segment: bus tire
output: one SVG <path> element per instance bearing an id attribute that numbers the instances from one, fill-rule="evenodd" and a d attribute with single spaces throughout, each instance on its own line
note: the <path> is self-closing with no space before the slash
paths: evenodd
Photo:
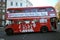
<path id="1" fill-rule="evenodd" d="M 7 35 L 13 35 L 13 30 L 11 29 L 6 29 L 5 31 Z"/>
<path id="2" fill-rule="evenodd" d="M 44 26 L 40 29 L 40 32 L 45 33 L 43 32 L 48 32 L 48 28 Z"/>

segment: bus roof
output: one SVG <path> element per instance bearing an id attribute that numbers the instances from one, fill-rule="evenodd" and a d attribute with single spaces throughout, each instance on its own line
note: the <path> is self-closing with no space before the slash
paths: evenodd
<path id="1" fill-rule="evenodd" d="M 26 7 L 14 8 L 9 8 L 6 10 L 16 10 L 25 9 L 36 8 L 53 8 L 54 10 L 54 7 L 50 6 L 45 6 L 41 7 Z"/>

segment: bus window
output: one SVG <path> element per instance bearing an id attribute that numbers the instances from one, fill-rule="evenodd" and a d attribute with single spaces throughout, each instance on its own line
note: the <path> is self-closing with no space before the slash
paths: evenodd
<path id="1" fill-rule="evenodd" d="M 9 13 L 14 13 L 14 10 L 8 10 Z"/>
<path id="2" fill-rule="evenodd" d="M 35 23 L 40 21 L 37 19 L 33 20 L 32 23 Z"/>
<path id="3" fill-rule="evenodd" d="M 8 10 L 9 13 L 19 13 L 23 12 L 23 10 Z"/>
<path id="4" fill-rule="evenodd" d="M 42 10 L 42 8 L 37 11 L 39 12 L 45 12 L 46 10 L 44 7 Z"/>
<path id="5" fill-rule="evenodd" d="M 6 20 L 6 25 L 13 24 L 15 22 L 11 20 Z"/>
<path id="6" fill-rule="evenodd" d="M 26 13 L 27 12 L 31 12 L 30 9 L 25 9 L 24 12 Z"/>
<path id="7" fill-rule="evenodd" d="M 22 10 L 15 10 L 15 13 L 22 13 L 24 11 Z"/>
<path id="8" fill-rule="evenodd" d="M 25 20 L 27 21 L 23 21 L 28 24 L 29 23 L 31 22 L 29 20 Z"/>
<path id="9" fill-rule="evenodd" d="M 50 12 L 48 11 L 53 11 L 53 8 L 46 8 L 47 11 Z"/>
<path id="10" fill-rule="evenodd" d="M 25 12 L 37 12 L 37 9 L 26 9 Z"/>
<path id="11" fill-rule="evenodd" d="M 37 12 L 37 9 L 31 9 L 31 12 Z"/>
<path id="12" fill-rule="evenodd" d="M 40 23 L 47 23 L 47 19 L 42 19 L 44 18 L 40 19 Z"/>

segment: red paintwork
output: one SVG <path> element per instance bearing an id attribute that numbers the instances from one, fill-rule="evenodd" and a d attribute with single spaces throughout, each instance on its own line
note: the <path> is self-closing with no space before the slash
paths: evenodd
<path id="1" fill-rule="evenodd" d="M 40 31 L 41 27 L 44 26 L 48 27 L 48 29 L 49 31 L 53 31 L 51 29 L 50 17 L 47 16 L 47 17 L 45 17 L 48 20 L 47 23 L 40 23 L 40 22 L 37 22 L 35 23 L 36 25 L 34 28 L 33 23 L 31 23 L 31 21 L 33 21 L 34 19 L 40 20 L 41 19 L 41 17 L 38 17 L 38 18 L 31 18 L 31 17 L 28 17 L 26 18 L 24 17 L 24 18 L 18 18 L 18 19 L 10 19 L 8 18 L 8 14 L 6 13 L 6 18 L 7 20 L 13 20 L 13 21 L 17 21 L 17 20 L 30 20 L 30 23 L 26 24 L 26 23 L 21 23 L 21 24 L 11 24 L 6 27 L 6 30 L 7 28 L 12 28 L 13 29 L 14 33 L 19 33 L 19 32 L 22 32 L 23 29 L 23 24 L 26 28 L 24 28 L 28 30 L 29 28 L 28 28 L 28 25 L 30 25 L 34 31 L 34 32 L 37 32 Z M 49 7 L 28 7 L 28 8 L 10 8 L 6 10 L 24 10 L 24 9 L 30 9 L 30 8 L 49 8 Z M 50 14 L 50 12 L 48 12 Z M 54 9 L 53 7 L 52 8 Z M 31 26 L 32 25 L 32 26 Z"/>

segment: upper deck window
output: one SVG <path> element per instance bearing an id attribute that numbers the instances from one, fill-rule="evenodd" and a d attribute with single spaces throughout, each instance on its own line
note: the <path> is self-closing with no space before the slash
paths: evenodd
<path id="1" fill-rule="evenodd" d="M 31 10 L 27 9 L 25 10 L 23 11 L 25 12 L 31 12 Z"/>
<path id="2" fill-rule="evenodd" d="M 25 12 L 37 12 L 37 9 L 26 9 Z"/>
<path id="3" fill-rule="evenodd" d="M 24 11 L 22 10 L 16 10 L 13 12 L 18 13 L 22 13 Z"/>
<path id="4" fill-rule="evenodd" d="M 54 9 L 52 8 L 47 8 L 45 9 L 49 12 L 50 11 L 54 11 Z"/>
<path id="5" fill-rule="evenodd" d="M 47 10 L 44 8 L 32 8 L 30 9 L 26 9 L 22 11 L 29 12 L 45 12 Z"/>
<path id="6" fill-rule="evenodd" d="M 11 9 L 13 10 L 7 10 L 11 13 L 23 13 L 34 12 L 47 12 L 54 11 L 54 9 L 52 8 L 27 8 L 25 9 L 15 9 L 17 10 Z"/>
<path id="7" fill-rule="evenodd" d="M 47 10 L 44 8 L 42 8 L 37 11 L 41 12 L 45 12 Z"/>
<path id="8" fill-rule="evenodd" d="M 19 13 L 23 12 L 23 10 L 8 10 L 9 13 Z"/>
<path id="9" fill-rule="evenodd" d="M 39 10 L 37 9 L 31 9 L 31 12 L 37 12 Z"/>
<path id="10" fill-rule="evenodd" d="M 14 10 L 6 10 L 10 13 L 14 13 Z"/>

